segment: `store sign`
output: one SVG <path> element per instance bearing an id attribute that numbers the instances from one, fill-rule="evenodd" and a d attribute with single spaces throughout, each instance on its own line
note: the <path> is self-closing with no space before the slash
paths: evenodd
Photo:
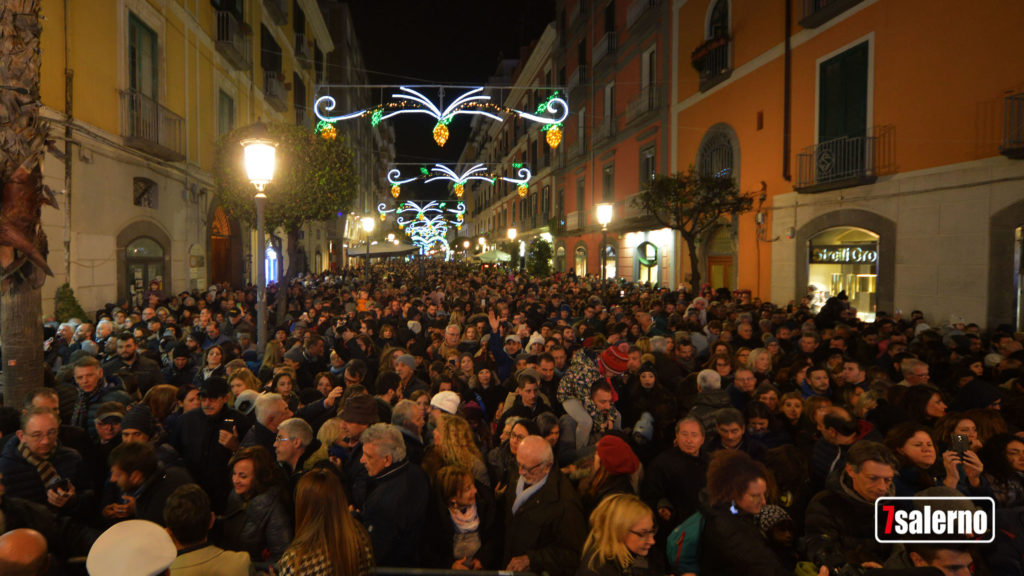
<path id="1" fill-rule="evenodd" d="M 658 250 L 657 246 L 650 242 L 644 241 L 636 247 L 640 265 L 648 268 L 656 266 L 658 262 Z"/>
<path id="2" fill-rule="evenodd" d="M 873 244 L 868 245 L 811 246 L 810 259 L 810 264 L 867 264 L 877 262 L 877 247 Z"/>

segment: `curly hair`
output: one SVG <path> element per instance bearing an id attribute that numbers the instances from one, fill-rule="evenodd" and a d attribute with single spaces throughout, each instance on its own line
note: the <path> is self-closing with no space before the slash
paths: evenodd
<path id="1" fill-rule="evenodd" d="M 460 465 L 468 469 L 472 469 L 475 461 L 482 461 L 482 455 L 474 440 L 473 432 L 468 422 L 459 416 L 444 415 L 436 421 L 440 441 L 435 446 L 446 465 Z"/>
<path id="2" fill-rule="evenodd" d="M 774 483 L 771 473 L 763 463 L 754 460 L 743 451 L 721 450 L 714 455 L 709 465 L 707 475 L 707 490 L 711 506 L 724 504 L 740 499 L 747 490 L 750 484 L 759 479 L 765 480 L 769 487 L 769 495 L 774 492 Z"/>

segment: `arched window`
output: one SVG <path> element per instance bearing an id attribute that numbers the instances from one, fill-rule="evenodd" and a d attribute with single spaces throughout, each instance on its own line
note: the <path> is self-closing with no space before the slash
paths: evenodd
<path id="1" fill-rule="evenodd" d="M 580 244 L 575 249 L 574 254 L 575 266 L 574 266 L 576 275 L 581 276 L 585 276 L 587 273 L 587 250 L 585 245 Z"/>
<path id="2" fill-rule="evenodd" d="M 555 251 L 555 258 L 554 267 L 556 272 L 565 272 L 565 259 L 566 251 L 564 245 L 559 245 Z"/>
<path id="3" fill-rule="evenodd" d="M 727 130 L 713 128 L 707 134 L 701 144 L 698 154 L 698 173 L 702 176 L 711 177 L 734 178 L 737 176 L 733 173 L 734 161 L 734 152 L 733 139 Z"/>
<path id="4" fill-rule="evenodd" d="M 604 266 L 604 270 L 605 278 L 615 278 L 617 273 L 617 250 L 615 246 L 612 242 L 608 242 L 604 247 L 603 253 L 605 261 Z"/>
<path id="5" fill-rule="evenodd" d="M 139 237 L 128 244 L 125 249 L 125 260 L 128 285 L 126 290 L 136 304 L 141 304 L 142 294 L 151 281 L 156 280 L 163 284 L 164 278 L 164 249 L 157 241 L 148 237 Z"/>
<path id="6" fill-rule="evenodd" d="M 711 9 L 706 32 L 706 38 L 709 39 L 727 37 L 729 32 L 729 13 L 728 0 L 717 0 Z"/>

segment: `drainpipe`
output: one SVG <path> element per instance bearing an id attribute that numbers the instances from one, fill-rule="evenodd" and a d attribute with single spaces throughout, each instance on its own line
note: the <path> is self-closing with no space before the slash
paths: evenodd
<path id="1" fill-rule="evenodd" d="M 785 4 L 784 73 L 784 116 L 783 120 L 784 130 L 783 134 L 782 169 L 782 178 L 788 182 L 792 181 L 791 167 L 790 162 L 792 118 L 791 108 L 792 104 L 792 61 L 791 42 L 793 13 L 792 6 L 794 0 L 784 0 Z"/>
<path id="2" fill-rule="evenodd" d="M 70 286 L 71 282 L 71 259 L 70 252 L 71 248 L 72 174 L 73 157 L 72 153 L 73 125 L 73 71 L 70 65 L 70 31 L 69 0 L 64 0 L 63 6 L 64 10 L 65 74 L 65 116 L 64 143 L 64 200 L 65 204 L 64 217 L 64 256 L 65 280 Z"/>

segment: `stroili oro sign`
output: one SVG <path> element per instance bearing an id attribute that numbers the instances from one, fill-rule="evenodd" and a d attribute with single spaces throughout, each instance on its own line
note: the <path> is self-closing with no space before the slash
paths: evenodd
<path id="1" fill-rule="evenodd" d="M 875 264 L 878 258 L 877 249 L 877 244 L 852 244 L 846 245 L 810 246 L 810 264 Z"/>

